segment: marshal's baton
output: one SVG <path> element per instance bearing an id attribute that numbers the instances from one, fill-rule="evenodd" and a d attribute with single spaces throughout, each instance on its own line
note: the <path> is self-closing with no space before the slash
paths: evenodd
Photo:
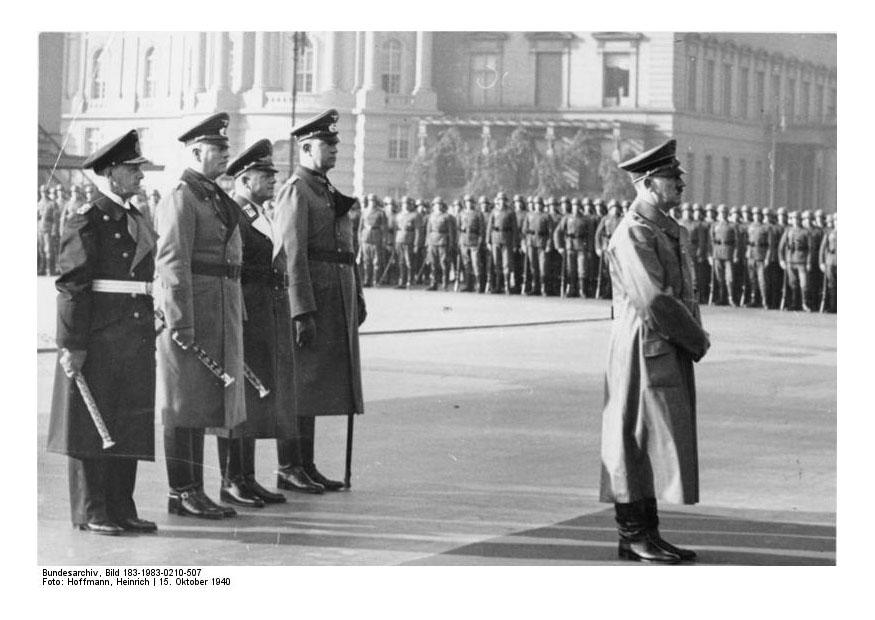
<path id="1" fill-rule="evenodd" d="M 175 340 L 171 336 L 171 340 L 184 350 L 190 349 L 204 366 L 216 377 L 222 382 L 224 387 L 228 387 L 235 382 L 234 378 L 226 373 L 224 368 L 194 341 L 187 347 Z M 165 328 L 168 328 L 165 317 L 160 310 L 156 310 L 154 314 L 161 322 Z"/>
<path id="2" fill-rule="evenodd" d="M 105 450 L 110 448 L 116 444 L 111 437 L 107 427 L 89 387 L 84 377 L 81 373 L 76 373 L 73 377 L 92 420 L 102 441 L 102 448 Z"/>

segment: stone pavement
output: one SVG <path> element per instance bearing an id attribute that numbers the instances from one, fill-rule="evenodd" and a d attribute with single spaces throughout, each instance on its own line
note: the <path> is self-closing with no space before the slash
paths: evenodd
<path id="1" fill-rule="evenodd" d="M 597 502 L 601 405 L 610 308 L 607 302 L 368 289 L 369 317 L 362 343 L 366 413 L 356 419 L 352 491 L 318 496 L 288 494 L 289 504 L 241 512 L 239 519 L 211 522 L 167 515 L 164 465 L 159 426 L 156 463 L 140 463 L 136 500 L 142 516 L 159 522 L 157 535 L 102 538 L 73 531 L 69 524 L 65 457 L 44 452 L 54 355 L 38 355 L 38 564 L 328 565 L 615 564 L 615 529 L 609 507 Z M 836 563 L 836 317 L 704 307 L 704 321 L 714 343 L 710 354 L 697 366 L 702 503 L 696 506 L 661 506 L 662 529 L 668 539 L 698 549 L 702 564 L 783 565 Z M 317 463 L 326 475 L 342 477 L 346 420 L 321 418 L 317 425 Z M 272 487 L 276 453 L 270 441 L 258 441 L 257 472 L 262 483 Z M 207 492 L 218 496 L 216 468 L 207 470 Z M 207 439 L 206 465 L 216 465 L 215 441 Z M 428 330 L 480 326 L 489 328 Z"/>

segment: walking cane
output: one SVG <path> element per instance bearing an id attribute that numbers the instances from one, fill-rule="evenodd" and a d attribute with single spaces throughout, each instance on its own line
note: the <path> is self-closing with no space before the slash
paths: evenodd
<path id="1" fill-rule="evenodd" d="M 348 415 L 347 432 L 346 457 L 345 468 L 345 476 L 344 485 L 347 489 L 351 488 L 351 474 L 352 452 L 353 437 L 354 417 L 355 413 L 351 411 Z"/>
<path id="2" fill-rule="evenodd" d="M 599 256 L 597 277 L 597 281 L 595 295 L 596 300 L 601 298 L 602 269 L 603 271 L 603 254 Z"/>

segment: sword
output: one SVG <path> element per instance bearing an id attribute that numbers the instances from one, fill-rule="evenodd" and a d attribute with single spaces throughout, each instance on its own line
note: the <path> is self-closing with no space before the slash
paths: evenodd
<path id="1" fill-rule="evenodd" d="M 76 373 L 73 377 L 92 420 L 102 441 L 102 447 L 105 451 L 116 444 L 113 441 L 95 400 L 85 379 L 81 373 Z"/>
<path id="2" fill-rule="evenodd" d="M 386 277 L 390 268 L 395 264 L 396 260 L 396 251 L 393 249 L 391 252 L 389 261 L 383 271 L 378 282 L 380 285 L 385 284 Z"/>

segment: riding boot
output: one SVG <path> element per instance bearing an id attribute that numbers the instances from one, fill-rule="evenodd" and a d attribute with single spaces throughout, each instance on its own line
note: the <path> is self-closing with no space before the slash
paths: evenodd
<path id="1" fill-rule="evenodd" d="M 666 541 L 661 536 L 658 529 L 659 523 L 657 505 L 657 501 L 654 497 L 643 500 L 643 508 L 652 540 L 661 548 L 680 557 L 681 561 L 694 561 L 697 556 L 694 551 L 677 547 Z"/>
<path id="2" fill-rule="evenodd" d="M 647 510 L 645 505 L 646 499 L 629 503 L 615 503 L 615 518 L 617 523 L 619 537 L 618 556 L 622 559 L 640 562 L 652 563 L 673 564 L 680 562 L 682 557 L 659 546 L 651 530 Z"/>

